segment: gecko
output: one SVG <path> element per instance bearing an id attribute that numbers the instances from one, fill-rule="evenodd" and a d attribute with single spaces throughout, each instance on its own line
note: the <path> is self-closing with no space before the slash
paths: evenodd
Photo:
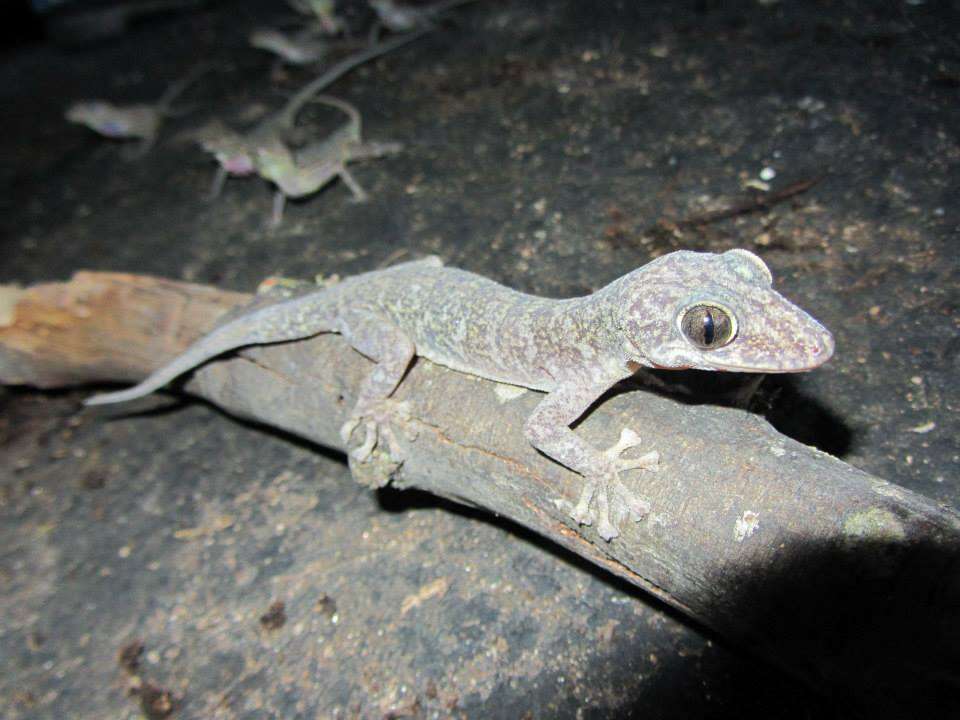
<path id="1" fill-rule="evenodd" d="M 256 158 L 258 148 L 275 148 L 285 135 L 292 131 L 297 116 L 302 108 L 320 92 L 351 70 L 368 61 L 407 44 L 428 32 L 429 28 L 409 33 L 349 55 L 297 91 L 280 110 L 267 116 L 251 130 L 242 134 L 231 130 L 221 123 L 216 121 L 199 130 L 192 133 L 203 149 L 213 154 L 219 165 L 208 196 L 212 200 L 220 195 L 227 176 L 249 176 L 257 173 Z"/>
<path id="2" fill-rule="evenodd" d="M 392 0 L 368 0 L 370 6 L 376 14 L 379 24 L 394 32 L 405 32 L 417 28 L 432 26 L 437 18 L 445 12 L 454 8 L 478 0 L 440 0 L 434 3 L 425 5 L 410 5 Z"/>
<path id="3" fill-rule="evenodd" d="M 288 4 L 299 13 L 310 17 L 316 21 L 318 28 L 322 34 L 329 36 L 339 35 L 345 31 L 347 24 L 345 20 L 336 13 L 335 0 L 288 0 Z"/>
<path id="4" fill-rule="evenodd" d="M 357 109 L 349 103 L 330 96 L 318 95 L 313 100 L 338 108 L 348 115 L 348 122 L 322 141 L 309 145 L 295 154 L 283 143 L 276 139 L 257 148 L 255 163 L 256 172 L 276 185 L 270 225 L 276 227 L 282 222 L 283 210 L 287 197 L 298 198 L 313 194 L 337 177 L 341 178 L 352 192 L 356 202 L 365 202 L 369 197 L 346 167 L 349 162 L 382 157 L 402 151 L 402 144 L 394 142 L 364 142 L 361 135 L 361 118 Z"/>
<path id="5" fill-rule="evenodd" d="M 625 482 L 624 473 L 635 469 L 656 470 L 661 459 L 656 448 L 639 457 L 621 457 L 642 442 L 635 430 L 625 427 L 616 443 L 603 450 L 581 439 L 571 427 L 609 389 L 641 368 L 688 369 L 769 373 L 804 372 L 824 364 L 834 352 L 834 338 L 819 322 L 773 289 L 771 272 L 758 256 L 741 248 L 718 254 L 678 250 L 655 259 L 586 296 L 558 300 L 523 293 L 476 274 L 444 265 L 434 256 L 346 278 L 328 288 L 251 311 L 220 326 L 135 387 L 87 399 L 88 406 L 127 401 L 152 393 L 182 374 L 223 353 L 246 346 L 295 340 L 323 333 L 338 333 L 358 352 L 377 363 L 361 385 L 355 405 L 339 433 L 352 459 L 365 463 L 383 438 L 384 452 L 400 463 L 403 458 L 389 424 L 407 422 L 407 408 L 391 397 L 416 356 L 456 371 L 546 393 L 524 423 L 525 438 L 541 453 L 582 476 L 583 484 L 576 504 L 566 510 L 575 524 L 594 527 L 605 542 L 618 537 L 623 519 L 643 520 L 651 506 Z"/>
<path id="6" fill-rule="evenodd" d="M 262 28 L 252 32 L 248 39 L 250 45 L 255 48 L 265 50 L 274 54 L 283 62 L 299 66 L 317 63 L 324 59 L 329 52 L 331 47 L 330 43 L 322 38 L 314 37 L 312 30 L 302 31 L 290 36 L 277 29 L 269 28 Z"/>
<path id="7" fill-rule="evenodd" d="M 74 102 L 66 111 L 65 118 L 71 122 L 84 125 L 103 136 L 120 139 L 140 139 L 139 145 L 134 151 L 127 154 L 127 160 L 141 157 L 149 151 L 155 143 L 164 120 L 177 114 L 172 109 L 172 102 L 202 75 L 210 70 L 211 66 L 207 64 L 202 64 L 195 67 L 183 77 L 173 82 L 155 104 L 144 104 L 116 105 L 104 100 L 87 100 Z"/>

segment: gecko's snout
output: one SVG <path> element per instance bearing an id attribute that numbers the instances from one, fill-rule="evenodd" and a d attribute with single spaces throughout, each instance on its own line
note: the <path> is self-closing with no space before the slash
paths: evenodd
<path id="1" fill-rule="evenodd" d="M 810 351 L 810 355 L 818 365 L 825 363 L 833 356 L 835 348 L 835 341 L 831 332 L 823 328 L 817 341 L 813 343 Z"/>
<path id="2" fill-rule="evenodd" d="M 771 371 L 775 372 L 801 372 L 816 369 L 828 361 L 833 355 L 835 348 L 835 341 L 833 335 L 828 330 L 817 323 L 818 328 L 814 331 L 809 331 L 795 338 L 785 356 L 780 358 L 779 366 Z"/>

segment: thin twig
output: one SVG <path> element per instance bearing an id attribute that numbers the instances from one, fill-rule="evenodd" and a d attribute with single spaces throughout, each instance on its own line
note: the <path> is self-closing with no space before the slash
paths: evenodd
<path id="1" fill-rule="evenodd" d="M 821 175 L 814 178 L 794 183 L 778 191 L 765 195 L 758 196 L 749 200 L 726 209 L 705 213 L 679 220 L 672 223 L 677 227 L 689 227 L 706 225 L 750 213 L 766 210 L 775 205 L 805 192 L 820 182 L 826 175 Z"/>

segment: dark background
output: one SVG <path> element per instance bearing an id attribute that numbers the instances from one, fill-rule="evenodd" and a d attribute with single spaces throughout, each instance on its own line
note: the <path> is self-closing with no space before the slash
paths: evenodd
<path id="1" fill-rule="evenodd" d="M 357 206 L 341 182 L 289 208 L 282 228 L 265 232 L 271 190 L 260 180 L 231 180 L 218 203 L 203 201 L 214 165 L 179 134 L 213 116 L 238 126 L 281 104 L 314 70 L 271 71 L 271 59 L 244 43 L 251 28 L 295 16 L 278 3 L 205 2 L 152 15 L 35 17 L 24 4 L 6 4 L 0 82 L 0 283 L 65 280 L 79 268 L 149 273 L 250 291 L 267 275 L 346 275 L 429 252 L 525 291 L 557 296 L 587 292 L 666 251 L 749 248 L 768 261 L 779 289 L 825 323 L 838 338 L 835 360 L 808 376 L 768 378 L 753 405 L 784 432 L 941 503 L 958 507 L 958 304 L 960 152 L 960 8 L 956 2 L 547 2 L 491 0 L 459 9 L 442 31 L 349 76 L 331 89 L 363 109 L 368 138 L 403 141 L 405 153 L 354 169 L 373 201 Z M 0 715 L 10 718 L 135 717 L 158 691 L 173 693 L 177 717 L 691 718 L 751 714 L 795 718 L 883 715 L 855 690 L 809 688 L 597 569 L 506 522 L 415 493 L 371 492 L 352 483 L 342 458 L 265 429 L 239 423 L 202 404 L 165 404 L 153 413 L 107 416 L 79 410 L 85 391 L 50 393 L 5 388 L 0 396 Z M 62 119 L 72 100 L 150 101 L 201 58 L 220 65 L 181 100 L 192 114 L 171 121 L 152 154 L 126 163 L 118 146 Z M 303 114 L 303 126 L 322 135 L 340 120 L 316 105 Z M 774 169 L 769 195 L 790 197 L 752 212 L 762 169 Z M 122 670 L 117 654 L 134 640 L 144 646 L 136 672 Z M 259 622 L 276 600 L 285 602 L 285 622 Z M 347 14 L 359 31 L 367 18 L 360 3 L 348 3 Z M 711 212 L 735 206 L 745 212 L 711 221 Z M 126 29 L 105 39 L 97 29 Z"/>

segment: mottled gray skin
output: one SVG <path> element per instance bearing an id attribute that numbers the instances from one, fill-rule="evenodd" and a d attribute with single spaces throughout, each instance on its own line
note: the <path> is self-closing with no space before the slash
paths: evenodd
<path id="1" fill-rule="evenodd" d="M 619 455 L 640 442 L 638 436 L 626 429 L 613 447 L 602 451 L 581 440 L 569 427 L 609 388 L 641 367 L 795 373 L 815 368 L 833 355 L 832 335 L 814 319 L 771 289 L 771 273 L 759 258 L 743 249 L 719 254 L 678 251 L 655 260 L 588 296 L 561 300 L 530 296 L 466 271 L 443 267 L 436 257 L 352 277 L 330 288 L 251 312 L 220 327 L 134 388 L 89 399 L 88 404 L 121 402 L 149 394 L 181 374 L 222 353 L 247 345 L 294 340 L 325 332 L 339 332 L 356 350 L 378 363 L 361 388 L 351 419 L 341 431 L 347 443 L 358 424 L 365 428 L 360 447 L 350 454 L 364 461 L 378 443 L 378 433 L 404 413 L 390 398 L 415 355 L 464 373 L 547 392 L 524 426 L 525 435 L 539 451 L 584 476 L 585 484 L 578 502 L 569 513 L 580 525 L 596 524 L 598 534 L 607 541 L 617 536 L 619 523 L 627 516 L 640 521 L 650 508 L 620 481 L 620 472 L 638 468 L 655 469 L 659 458 L 655 451 L 631 460 Z M 680 319 L 690 307 L 703 304 L 724 308 L 735 320 L 735 335 L 725 347 L 701 350 L 681 330 Z"/>

